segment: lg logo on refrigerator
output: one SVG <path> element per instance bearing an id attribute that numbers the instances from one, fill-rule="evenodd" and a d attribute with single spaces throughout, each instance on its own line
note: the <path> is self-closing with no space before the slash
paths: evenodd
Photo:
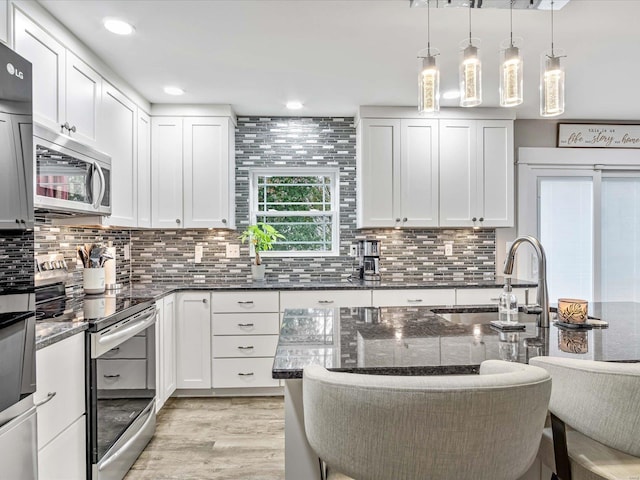
<path id="1" fill-rule="evenodd" d="M 23 79 L 23 72 L 22 72 L 17 69 L 10 63 L 8 63 L 6 69 L 7 67 L 7 71 L 10 75 L 18 77 L 19 79 Z"/>

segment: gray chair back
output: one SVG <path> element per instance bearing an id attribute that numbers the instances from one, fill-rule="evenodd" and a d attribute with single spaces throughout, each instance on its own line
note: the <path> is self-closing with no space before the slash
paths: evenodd
<path id="1" fill-rule="evenodd" d="M 524 474 L 535 459 L 544 425 L 552 383 L 547 372 L 542 369 L 522 364 L 492 360 L 483 362 L 479 375 L 433 376 L 422 377 L 367 375 L 333 372 L 317 366 L 305 368 L 303 382 L 304 421 L 307 438 L 313 450 L 329 467 L 358 480 L 410 480 L 414 479 L 447 480 L 514 480 Z"/>
<path id="2" fill-rule="evenodd" d="M 534 357 L 529 363 L 545 369 L 552 375 L 553 385 L 549 409 L 554 414 L 572 428 L 603 444 L 633 456 L 640 457 L 640 363 L 618 363 L 550 357 Z"/>

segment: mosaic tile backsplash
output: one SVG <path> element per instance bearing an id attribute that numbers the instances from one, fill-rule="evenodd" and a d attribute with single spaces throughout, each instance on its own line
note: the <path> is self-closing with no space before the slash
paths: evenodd
<path id="1" fill-rule="evenodd" d="M 35 230 L 35 253 L 62 252 L 67 259 L 74 259 L 77 246 L 87 242 L 113 243 L 117 250 L 117 282 L 125 284 L 129 282 L 168 284 L 204 284 L 211 281 L 241 282 L 251 278 L 249 247 L 238 240 L 239 233 L 249 224 L 249 169 L 254 168 L 276 168 L 306 166 L 340 168 L 340 255 L 335 257 L 266 258 L 268 280 L 287 282 L 346 279 L 353 273 L 353 259 L 348 256 L 349 246 L 364 238 L 381 239 L 381 271 L 384 281 L 471 281 L 494 278 L 495 272 L 495 229 L 390 229 L 356 230 L 356 193 L 355 127 L 353 118 L 239 117 L 236 132 L 236 214 L 238 230 L 126 230 L 52 226 L 49 220 L 39 219 Z M 82 283 L 81 271 L 72 263 L 72 277 L 68 284 L 78 288 Z M 240 245 L 240 258 L 226 258 L 226 244 Z M 199 245 L 203 247 L 202 263 L 194 263 L 195 248 Z M 447 242 L 453 245 L 453 255 L 448 257 L 443 254 Z M 124 260 L 124 245 L 131 247 L 131 260 Z"/>
<path id="2" fill-rule="evenodd" d="M 33 275 L 34 235 L 32 231 L 27 231 L 21 232 L 5 231 L 0 234 L 0 294 L 5 289 L 32 287 L 33 281 Z"/>

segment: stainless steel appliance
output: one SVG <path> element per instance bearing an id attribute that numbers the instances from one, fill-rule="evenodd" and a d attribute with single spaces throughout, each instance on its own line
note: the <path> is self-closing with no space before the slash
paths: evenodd
<path id="1" fill-rule="evenodd" d="M 358 240 L 358 277 L 363 280 L 373 281 L 377 281 L 381 280 L 380 269 L 380 240 Z"/>
<path id="2" fill-rule="evenodd" d="M 57 133 L 35 124 L 33 131 L 33 139 L 36 161 L 35 188 L 35 208 L 55 213 L 105 215 L 111 215 L 111 157 L 61 134 Z"/>
<path id="3" fill-rule="evenodd" d="M 32 114 L 32 87 L 31 64 L 4 45 L 0 43 L 0 299 L 0 478 L 30 480 L 37 479 L 36 409 L 32 398 L 36 389 L 35 376 L 35 316 L 32 307 L 33 283 L 33 216 L 31 182 L 32 166 L 31 136 Z"/>

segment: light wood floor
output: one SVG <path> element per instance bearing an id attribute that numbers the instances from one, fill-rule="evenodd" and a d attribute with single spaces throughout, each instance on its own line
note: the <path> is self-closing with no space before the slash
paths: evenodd
<path id="1" fill-rule="evenodd" d="M 241 480 L 284 480 L 284 402 L 282 397 L 235 397 L 231 398 L 173 398 L 168 401 L 158 415 L 155 435 L 124 480 L 178 479 L 183 480 L 208 479 Z"/>

